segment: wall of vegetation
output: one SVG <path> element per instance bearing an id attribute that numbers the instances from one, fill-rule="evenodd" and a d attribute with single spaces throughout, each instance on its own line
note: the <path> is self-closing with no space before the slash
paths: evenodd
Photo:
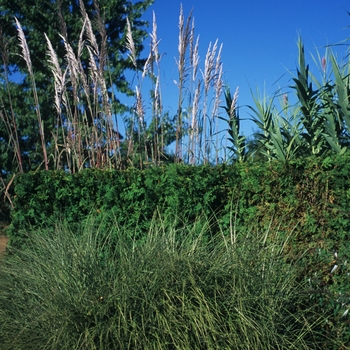
<path id="1" fill-rule="evenodd" d="M 350 305 L 349 283 L 350 239 L 350 215 L 348 210 L 350 198 L 350 155 L 347 151 L 344 155 L 333 155 L 326 157 L 312 157 L 285 162 L 276 161 L 270 162 L 239 163 L 232 165 L 204 166 L 191 166 L 180 164 L 173 164 L 162 167 L 150 167 L 142 170 L 133 168 L 124 171 L 114 170 L 86 169 L 74 174 L 58 171 L 46 171 L 25 173 L 17 176 L 14 185 L 15 194 L 11 225 L 8 231 L 12 247 L 20 247 L 26 244 L 28 228 L 53 227 L 62 219 L 67 220 L 73 230 L 83 226 L 91 216 L 101 218 L 101 225 L 108 229 L 110 225 L 124 225 L 136 241 L 146 237 L 156 211 L 160 212 L 179 226 L 188 225 L 203 215 L 211 220 L 212 226 L 207 232 L 208 236 L 222 232 L 232 244 L 239 242 L 239 236 L 253 230 L 259 232 L 272 243 L 277 231 L 281 237 L 290 237 L 284 249 L 285 260 L 291 263 L 298 261 L 300 268 L 300 281 L 309 280 L 305 290 L 311 303 L 317 303 L 320 313 L 333 315 L 321 328 L 331 333 L 335 329 L 340 332 L 346 332 L 350 324 L 349 318 L 344 318 L 343 310 Z M 272 226 L 271 236 L 265 236 Z M 110 221 L 102 220 L 110 215 Z"/>
<path id="2" fill-rule="evenodd" d="M 136 238 L 142 236 L 156 210 L 182 218 L 188 222 L 203 214 L 209 217 L 214 217 L 227 228 L 233 221 L 237 230 L 251 226 L 267 227 L 271 223 L 286 231 L 305 232 L 299 238 L 305 242 L 316 242 L 329 245 L 329 241 L 343 241 L 350 229 L 350 216 L 347 210 L 350 198 L 349 180 L 350 154 L 320 158 L 297 159 L 288 163 L 274 162 L 211 166 L 191 166 L 175 164 L 162 167 L 152 167 L 142 170 L 131 168 L 125 171 L 112 170 L 88 169 L 72 174 L 61 171 L 45 171 L 20 174 L 15 179 L 14 209 L 12 213 L 12 222 L 9 232 L 13 245 L 21 239 L 21 230 L 26 228 L 52 224 L 58 217 L 66 218 L 72 225 L 79 225 L 91 212 L 91 207 L 96 214 L 109 212 L 118 223 L 135 227 Z"/>

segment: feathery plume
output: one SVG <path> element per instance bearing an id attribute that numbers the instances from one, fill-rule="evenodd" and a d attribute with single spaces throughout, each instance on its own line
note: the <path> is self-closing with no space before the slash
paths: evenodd
<path id="1" fill-rule="evenodd" d="M 39 132 L 40 136 L 44 162 L 45 166 L 45 170 L 48 170 L 48 160 L 45 139 L 44 130 L 40 112 L 40 108 L 38 96 L 32 66 L 29 49 L 25 37 L 23 30 L 19 21 L 15 16 L 15 20 L 18 32 L 19 39 L 20 43 L 20 47 L 22 48 L 22 56 L 26 62 L 32 83 L 32 87 L 35 103 L 35 111 L 37 115 Z"/>
<path id="2" fill-rule="evenodd" d="M 205 61 L 204 74 L 203 73 L 204 82 L 206 93 L 207 93 L 210 87 L 213 80 L 215 69 L 215 65 L 214 63 L 217 49 L 218 41 L 219 40 L 216 40 L 213 46 L 214 47 L 211 47 L 212 43 L 210 43 L 207 52 Z"/>
<path id="3" fill-rule="evenodd" d="M 159 60 L 159 54 L 158 47 L 160 40 L 157 39 L 157 25 L 155 12 L 153 12 L 153 26 L 152 33 L 150 34 L 152 41 L 152 50 L 154 57 L 154 59 L 157 63 Z"/>
<path id="4" fill-rule="evenodd" d="M 75 87 L 76 87 L 78 82 L 80 69 L 79 68 L 79 63 L 74 52 L 72 47 L 71 46 L 65 39 L 61 34 L 60 36 L 63 41 L 66 51 L 66 58 L 68 71 L 70 78 L 71 83 L 75 91 L 76 91 Z"/>
<path id="5" fill-rule="evenodd" d="M 20 43 L 20 46 L 22 50 L 22 54 L 21 56 L 25 61 L 27 65 L 28 70 L 31 76 L 33 73 L 32 66 L 29 49 L 25 37 L 22 27 L 20 23 L 16 17 L 15 18 L 14 17 L 15 21 L 17 27 L 18 35 Z"/>
<path id="6" fill-rule="evenodd" d="M 230 108 L 230 117 L 234 116 L 235 114 L 235 110 L 237 107 L 237 102 L 239 94 L 239 87 L 237 87 L 232 100 Z"/>
<path id="7" fill-rule="evenodd" d="M 51 70 L 53 74 L 54 78 L 55 94 L 55 106 L 58 114 L 61 114 L 61 100 L 63 100 L 65 105 L 67 102 L 64 95 L 65 85 L 65 79 L 67 68 L 63 74 L 58 61 L 57 55 L 53 48 L 50 40 L 44 32 L 45 38 L 47 42 L 48 48 L 47 54 L 49 57 L 48 61 L 51 65 Z"/>
<path id="8" fill-rule="evenodd" d="M 126 47 L 130 53 L 129 56 L 130 57 L 135 68 L 137 68 L 136 53 L 136 51 L 133 38 L 132 35 L 132 31 L 130 22 L 128 18 L 126 18 L 127 25 L 126 38 Z"/>
<path id="9" fill-rule="evenodd" d="M 192 54 L 192 80 L 195 81 L 197 76 L 198 69 L 200 57 L 199 56 L 199 35 L 198 35 Z"/>

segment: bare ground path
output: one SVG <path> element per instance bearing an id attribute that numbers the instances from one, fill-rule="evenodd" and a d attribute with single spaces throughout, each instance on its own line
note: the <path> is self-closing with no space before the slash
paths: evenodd
<path id="1" fill-rule="evenodd" d="M 6 236 L 2 235 L 0 237 L 0 256 L 3 256 L 5 253 L 5 251 L 8 239 Z"/>
<path id="2" fill-rule="evenodd" d="M 6 246 L 8 241 L 8 237 L 3 234 L 2 231 L 2 229 L 6 226 L 2 224 L 4 223 L 0 223 L 0 257 L 1 257 L 5 254 Z"/>

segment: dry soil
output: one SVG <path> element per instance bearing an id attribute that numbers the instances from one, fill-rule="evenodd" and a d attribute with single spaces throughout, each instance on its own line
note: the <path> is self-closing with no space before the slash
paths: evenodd
<path id="1" fill-rule="evenodd" d="M 7 237 L 2 235 L 1 237 L 0 235 L 0 256 L 3 256 L 5 253 L 6 246 L 8 239 Z"/>
<path id="2" fill-rule="evenodd" d="M 6 224 L 2 222 L 0 222 L 0 257 L 4 255 L 5 253 L 6 246 L 8 241 L 8 237 L 3 234 L 2 231 L 6 226 Z"/>

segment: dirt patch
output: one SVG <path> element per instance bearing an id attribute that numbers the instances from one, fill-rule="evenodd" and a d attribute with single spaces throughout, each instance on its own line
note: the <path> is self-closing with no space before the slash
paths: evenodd
<path id="1" fill-rule="evenodd" d="M 6 227 L 7 225 L 8 224 L 4 222 L 0 222 L 0 257 L 3 257 L 5 255 L 6 247 L 8 241 L 8 237 L 5 235 L 4 235 L 3 231 Z"/>
<path id="2" fill-rule="evenodd" d="M 0 235 L 0 257 L 1 257 L 5 254 L 6 246 L 8 241 L 8 237 L 3 235 Z"/>

